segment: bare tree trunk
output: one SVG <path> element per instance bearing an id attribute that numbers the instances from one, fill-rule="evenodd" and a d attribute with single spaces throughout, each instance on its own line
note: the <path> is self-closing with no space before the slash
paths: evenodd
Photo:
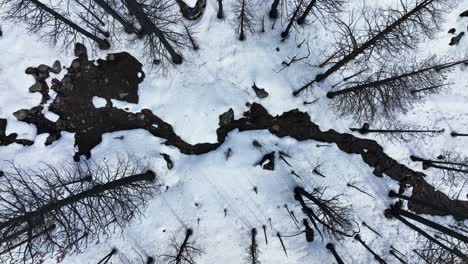
<path id="1" fill-rule="evenodd" d="M 134 15 L 141 25 L 143 30 L 142 34 L 149 34 L 154 33 L 161 42 L 164 47 L 169 53 L 172 59 L 173 63 L 177 64 L 181 64 L 183 60 L 182 56 L 176 52 L 167 40 L 163 33 L 149 18 L 145 13 L 141 5 L 134 0 L 124 0 L 131 13 Z"/>
<path id="2" fill-rule="evenodd" d="M 177 254 L 176 259 L 175 257 L 176 264 L 179 264 L 181 262 L 184 251 L 186 248 L 188 241 L 190 237 L 193 233 L 192 229 L 187 229 L 185 238 L 181 246 L 180 247 L 179 252 Z"/>
<path id="3" fill-rule="evenodd" d="M 318 0 L 311 0 L 307 6 L 304 12 L 301 17 L 298 18 L 297 23 L 300 25 L 304 24 L 306 18 L 312 9 L 315 5 L 317 1 Z"/>
<path id="4" fill-rule="evenodd" d="M 324 73 L 316 75 L 315 81 L 319 82 L 325 79 L 361 54 L 366 50 L 370 48 L 377 42 L 384 38 L 389 33 L 396 29 L 399 26 L 405 22 L 418 12 L 434 1 L 435 0 L 424 0 L 418 5 L 410 11 L 384 29 L 373 37 L 367 41 L 362 45 L 354 50 L 334 65 Z"/>
<path id="5" fill-rule="evenodd" d="M 459 61 L 453 62 L 432 66 L 420 69 L 407 73 L 402 74 L 397 76 L 394 76 L 380 80 L 363 84 L 357 85 L 340 90 L 336 91 L 328 92 L 326 96 L 331 99 L 337 96 L 360 91 L 367 89 L 371 89 L 375 87 L 401 79 L 407 78 L 413 76 L 433 70 L 436 71 L 440 71 L 458 65 L 463 64 L 468 62 L 468 60 L 463 60 Z"/>
<path id="6" fill-rule="evenodd" d="M 49 7 L 37 0 L 30 0 L 31 2 L 39 8 L 50 14 L 56 19 L 61 21 L 75 30 L 79 33 L 92 40 L 96 42 L 98 45 L 100 49 L 105 50 L 110 48 L 110 44 L 109 43 L 106 39 L 102 39 L 96 36 L 82 28 L 76 24 L 55 11 L 51 8 Z"/>
<path id="7" fill-rule="evenodd" d="M 240 17 L 240 30 L 239 39 L 240 41 L 244 41 L 245 40 L 244 25 L 245 6 L 245 0 L 242 0 L 241 19 Z"/>
<path id="8" fill-rule="evenodd" d="M 271 19 L 275 19 L 278 18 L 278 8 L 280 0 L 274 0 L 272 4 L 271 8 L 269 12 L 269 16 Z"/>
<path id="9" fill-rule="evenodd" d="M 218 6 L 217 18 L 220 19 L 222 19 L 224 17 L 223 8 L 223 3 L 222 1 L 224 0 L 217 0 Z"/>
<path id="10" fill-rule="evenodd" d="M 3 223 L 0 223 L 0 230 L 12 225 L 20 224 L 26 222 L 32 222 L 39 217 L 66 206 L 76 203 L 85 198 L 95 196 L 104 192 L 115 189 L 121 187 L 130 185 L 133 183 L 143 181 L 152 181 L 155 179 L 155 175 L 153 171 L 149 171 L 142 174 L 138 174 L 130 176 L 106 183 L 101 185 L 97 185 L 90 189 L 64 199 L 56 201 L 39 208 L 36 210 L 17 217 L 11 219 Z"/>
<path id="11" fill-rule="evenodd" d="M 123 26 L 125 32 L 130 34 L 131 33 L 138 33 L 138 30 L 128 21 L 123 17 L 115 10 L 104 0 L 93 0 L 96 4 L 100 6 L 104 11 L 110 15 L 116 20 Z"/>
<path id="12" fill-rule="evenodd" d="M 300 1 L 293 14 L 293 15 L 290 20 L 286 28 L 281 34 L 282 39 L 283 38 L 286 38 L 289 34 L 289 32 L 299 11 L 303 2 L 303 0 L 300 0 Z"/>

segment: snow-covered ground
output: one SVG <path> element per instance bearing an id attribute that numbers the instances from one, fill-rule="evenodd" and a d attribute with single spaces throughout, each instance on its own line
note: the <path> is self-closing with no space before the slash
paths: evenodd
<path id="1" fill-rule="evenodd" d="M 137 253 L 155 256 L 167 253 L 169 240 L 174 234 L 181 240 L 186 227 L 194 228 L 194 239 L 206 252 L 200 259 L 199 264 L 224 263 L 235 264 L 242 263 L 251 228 L 256 227 L 260 232 L 263 224 L 267 226 L 268 246 L 261 231 L 258 236 L 262 263 L 334 263 L 333 257 L 325 247 L 327 240 L 307 243 L 303 235 L 283 239 L 289 255 L 284 254 L 276 232 L 286 236 L 299 232 L 283 206 L 287 204 L 301 220 L 303 216 L 293 196 L 293 188 L 299 184 L 310 190 L 316 187 L 326 187 L 329 195 L 343 193 L 342 201 L 352 206 L 354 219 L 358 223 L 365 221 L 380 232 L 383 238 L 361 227 L 361 237 L 390 263 L 398 263 L 388 253 L 390 244 L 409 256 L 417 243 L 415 233 L 397 222 L 386 219 L 382 211 L 393 201 L 386 196 L 389 190 L 398 188 L 398 183 L 386 177 L 378 179 L 360 157 L 343 153 L 334 146 L 318 148 L 315 141 L 299 142 L 289 138 L 280 139 L 264 131 L 232 132 L 221 148 L 208 154 L 197 156 L 182 155 L 176 148 L 161 145 L 162 141 L 142 129 L 105 134 L 102 143 L 92 150 L 93 159 L 112 158 L 117 154 L 127 152 L 147 160 L 150 166 L 170 188 L 150 202 L 143 218 L 133 221 L 123 232 L 88 248 L 82 254 L 65 257 L 64 263 L 95 263 L 114 247 L 129 258 L 137 257 Z M 226 5 L 226 20 L 216 19 L 217 1 L 208 0 L 204 16 L 194 25 L 201 49 L 195 53 L 185 53 L 186 63 L 170 69 L 164 76 L 149 66 L 142 54 L 130 47 L 113 47 L 109 52 L 126 50 L 143 63 L 146 77 L 139 89 L 140 102 L 136 104 L 114 101 L 115 107 L 127 107 L 133 112 L 147 108 L 173 126 L 176 133 L 190 143 L 215 142 L 219 115 L 232 107 L 237 119 L 246 109 L 245 102 L 259 102 L 273 115 L 296 108 L 308 112 L 312 120 L 324 130 L 332 128 L 340 132 L 349 132 L 352 121 L 338 117 L 330 107 L 330 101 L 323 96 L 333 82 L 333 78 L 314 88 L 314 93 L 294 98 L 291 92 L 320 70 L 299 62 L 281 71 L 282 61 L 297 54 L 307 54 L 307 49 L 295 47 L 308 34 L 311 54 L 308 62 L 313 65 L 322 58 L 321 51 L 331 36 L 318 24 L 310 26 L 299 35 L 294 32 L 284 43 L 280 39 L 281 27 L 277 24 L 274 31 L 266 18 L 266 33 L 248 34 L 245 42 L 239 42 L 233 29 L 228 5 Z M 27 67 L 53 63 L 57 59 L 68 66 L 73 58 L 71 49 L 64 51 L 51 47 L 23 29 L 21 25 L 1 22 L 4 35 L 0 40 L 0 117 L 8 119 L 7 133 L 17 132 L 20 138 L 34 139 L 36 143 L 28 148 L 15 144 L 0 148 L 0 169 L 7 170 L 9 160 L 24 166 L 36 166 L 42 162 L 57 164 L 70 160 L 74 152 L 73 134 L 64 133 L 62 138 L 50 146 L 44 146 L 47 135 L 36 136 L 35 127 L 15 120 L 12 113 L 20 109 L 33 107 L 40 102 L 40 95 L 28 93 L 34 79 L 23 72 Z M 451 138 L 448 131 L 468 132 L 468 69 L 457 69 L 450 76 L 455 85 L 441 94 L 432 97 L 403 116 L 401 120 L 425 126 L 445 128 L 448 132 L 435 138 L 402 143 L 376 138 L 390 156 L 416 170 L 421 170 L 420 165 L 410 161 L 409 154 L 432 158 L 445 149 L 453 149 L 467 154 L 468 138 Z M 468 38 L 464 37 L 458 46 L 448 47 L 451 36 L 445 32 L 455 26 L 458 31 L 465 31 L 468 25 L 468 18 L 461 19 L 457 15 L 468 8 L 468 1 L 464 1 L 451 12 L 436 39 L 427 41 L 421 45 L 421 55 L 430 53 L 462 59 L 467 55 Z M 251 145 L 254 138 L 265 146 L 265 151 L 282 150 L 290 154 L 297 173 L 304 176 L 300 180 L 291 176 L 283 163 L 277 161 L 276 171 L 267 171 L 253 165 L 263 155 Z M 350 237 L 335 246 L 346 263 L 374 263 L 374 258 L 356 241 Z M 260 101 L 251 88 L 254 82 L 271 95 Z M 168 170 L 159 152 L 169 153 L 175 162 L 174 170 Z M 345 186 L 349 182 L 354 182 L 376 198 L 372 198 Z M 310 173 L 314 166 L 323 162 L 323 178 Z M 429 181 L 438 186 L 436 173 L 428 169 Z M 229 146 L 233 151 L 233 157 L 227 161 L 223 154 Z M 451 190 L 440 184 L 444 192 L 454 196 L 459 190 Z M 320 96 L 318 103 L 305 106 L 303 100 L 311 101 Z M 431 217 L 441 222 L 449 222 L 451 218 Z M 466 200 L 467 191 L 466 187 L 459 198 Z M 125 135 L 124 140 L 114 140 L 119 135 Z M 258 195 L 252 190 L 255 185 L 258 190 Z M 95 55 L 104 57 L 105 53 Z"/>

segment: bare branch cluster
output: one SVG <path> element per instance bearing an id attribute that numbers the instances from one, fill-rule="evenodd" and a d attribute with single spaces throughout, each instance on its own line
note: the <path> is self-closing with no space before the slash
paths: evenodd
<path id="1" fill-rule="evenodd" d="M 246 38 L 246 32 L 254 32 L 255 20 L 255 16 L 254 14 L 255 8 L 252 0 L 234 0 L 231 5 L 232 10 L 234 19 L 233 22 L 234 22 L 236 34 L 239 34 L 239 40 L 244 41 Z"/>
<path id="2" fill-rule="evenodd" d="M 319 223 L 322 227 L 322 231 L 328 235 L 331 239 L 340 239 L 343 237 L 351 237 L 355 234 L 353 230 L 356 225 L 352 219 L 351 221 L 351 207 L 343 204 L 339 199 L 341 195 L 333 196 L 329 198 L 324 198 L 325 188 L 316 188 L 310 193 L 299 187 L 295 187 L 295 199 L 301 204 L 303 212 L 308 216 L 314 227 L 319 233 L 323 237 L 321 230 L 318 227 Z M 309 199 L 305 201 L 304 197 Z"/>
<path id="3" fill-rule="evenodd" d="M 193 234 L 193 229 L 186 229 L 185 236 L 182 242 L 178 241 L 176 237 L 172 237 L 170 247 L 172 249 L 172 253 L 161 255 L 162 262 L 168 264 L 195 264 L 198 257 L 204 253 L 204 252 L 200 247 L 190 240 Z"/>
<path id="4" fill-rule="evenodd" d="M 421 101 L 428 95 L 436 94 L 448 85 L 446 79 L 446 73 L 452 69 L 457 65 L 467 62 L 466 60 L 450 62 L 446 60 L 437 59 L 435 56 L 419 61 L 417 60 L 404 61 L 396 64 L 384 63 L 376 70 L 367 74 L 364 73 L 342 85 L 338 85 L 335 91 L 327 93 L 327 97 L 333 99 L 333 105 L 338 112 L 345 116 L 352 116 L 355 121 L 370 121 L 380 118 L 385 118 L 391 120 L 395 119 L 400 114 L 405 113 L 412 108 L 414 104 Z"/>

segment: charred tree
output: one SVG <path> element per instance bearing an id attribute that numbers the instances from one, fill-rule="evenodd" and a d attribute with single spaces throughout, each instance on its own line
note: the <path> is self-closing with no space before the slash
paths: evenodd
<path id="1" fill-rule="evenodd" d="M 37 0 L 2 0 L 0 3 L 0 7 L 4 9 L 3 16 L 4 18 L 10 20 L 25 22 L 31 32 L 42 32 L 41 35 L 53 44 L 57 44 L 60 40 L 66 45 L 76 42 L 79 34 L 84 38 L 96 43 L 99 48 L 104 50 L 110 48 L 110 44 L 107 40 L 92 33 L 67 17 L 67 15 L 60 13 L 63 10 L 58 6 L 51 7 Z"/>
<path id="2" fill-rule="evenodd" d="M 391 212 L 393 216 L 397 216 L 396 215 L 411 219 L 427 226 L 447 235 L 457 239 L 465 243 L 468 243 L 468 237 L 458 232 L 437 223 L 430 220 L 424 218 L 420 216 L 404 210 L 396 206 L 391 207 Z"/>
<path id="3" fill-rule="evenodd" d="M 354 236 L 353 226 L 353 222 L 350 218 L 350 207 L 340 203 L 339 199 L 340 195 L 329 198 L 324 198 L 324 190 L 320 189 L 316 189 L 310 193 L 306 191 L 301 187 L 296 187 L 294 190 L 294 197 L 301 205 L 303 213 L 308 216 L 309 219 L 314 227 L 323 239 L 322 231 L 327 234 L 330 238 L 337 239 L 344 237 L 350 237 Z M 307 203 L 304 198 L 308 199 Z M 321 225 L 321 230 L 319 227 Z"/>
<path id="4" fill-rule="evenodd" d="M 335 259 L 338 264 L 344 264 L 344 263 L 341 258 L 336 251 L 334 245 L 332 243 L 328 243 L 326 246 L 326 247 L 333 255 Z"/>
<path id="5" fill-rule="evenodd" d="M 117 10 L 105 0 L 91 0 L 95 3 L 106 13 L 110 16 L 116 21 L 121 24 L 125 32 L 129 34 L 135 34 L 139 33 L 139 31 L 133 23 L 126 18 L 125 17 L 125 16 L 120 14 L 118 10 Z"/>
<path id="6" fill-rule="evenodd" d="M 189 241 L 193 234 L 193 230 L 189 228 L 186 230 L 184 239 L 182 243 L 178 242 L 176 238 L 172 238 L 171 245 L 173 252 L 170 254 L 162 255 L 163 263 L 172 264 L 196 264 L 196 260 L 200 255 L 204 253 L 202 249 L 201 249 L 193 243 Z"/>
<path id="7" fill-rule="evenodd" d="M 290 18 L 286 28 L 281 34 L 281 38 L 283 38 L 283 39 L 288 37 L 290 29 L 291 29 L 297 16 L 302 8 L 302 4 L 304 0 L 298 0 L 296 7 Z"/>
<path id="8" fill-rule="evenodd" d="M 436 244 L 437 246 L 461 259 L 462 261 L 466 261 L 468 260 L 468 256 L 466 255 L 457 248 L 452 248 L 443 243 L 439 240 L 435 238 L 425 231 L 423 230 L 419 227 L 414 224 L 413 224 L 404 218 L 400 215 L 401 209 L 400 210 L 396 204 L 389 209 L 385 210 L 385 216 L 388 218 L 394 218 L 398 220 L 402 223 L 415 231 L 420 235 L 424 237 L 430 241 L 432 243 Z"/>
<path id="9" fill-rule="evenodd" d="M 434 168 L 439 170 L 443 173 L 440 176 L 443 182 L 456 187 L 464 183 L 466 178 L 468 175 L 468 157 L 462 155 L 452 150 L 442 151 L 442 154 L 437 157 L 437 159 L 426 159 L 413 155 L 409 156 L 411 160 L 417 162 L 422 162 L 422 167 L 425 171 L 430 168 Z"/>
<path id="10" fill-rule="evenodd" d="M 298 89 L 292 94 L 296 96 L 316 82 L 321 82 L 353 61 L 360 63 L 367 64 L 372 57 L 381 57 L 394 56 L 402 51 L 402 49 L 414 49 L 421 36 L 425 36 L 432 37 L 434 33 L 438 28 L 443 14 L 451 0 L 418 0 L 411 4 L 407 2 L 401 1 L 399 8 L 395 8 L 370 10 L 366 9 L 360 14 L 366 28 L 359 28 L 361 19 L 355 19 L 355 15 L 351 14 L 350 21 L 344 21 L 339 18 L 335 18 L 339 29 L 337 33 L 337 40 L 330 57 L 326 59 L 327 64 L 332 64 L 332 66 Z"/>
<path id="11" fill-rule="evenodd" d="M 3 261 L 16 262 L 35 261 L 42 257 L 43 252 L 52 252 L 72 253 L 76 252 L 93 240 L 98 239 L 103 235 L 107 235 L 124 226 L 135 217 L 141 214 L 141 207 L 145 206 L 149 198 L 155 195 L 159 187 L 157 183 L 155 174 L 151 171 L 141 172 L 142 167 L 136 160 L 129 158 L 119 158 L 115 164 L 103 162 L 76 163 L 58 168 L 49 165 L 45 168 L 34 170 L 21 169 L 13 166 L 13 172 L 6 172 L 0 187 L 0 228 L 1 234 L 0 257 Z"/>
<path id="12" fill-rule="evenodd" d="M 174 50 L 174 46 L 179 46 L 184 38 L 182 37 L 182 33 L 178 33 L 170 29 L 164 30 L 159 27 L 154 21 L 163 21 L 161 17 L 165 11 L 170 12 L 176 4 L 166 1 L 153 1 L 148 4 L 143 5 L 134 0 L 124 0 L 128 9 L 142 27 L 141 33 L 145 39 L 145 44 L 149 49 L 152 57 L 166 56 L 164 50 L 168 52 L 173 63 L 177 64 L 181 64 L 183 60 L 182 56 Z M 168 25 L 175 22 L 171 12 L 163 25 Z"/>
<path id="13" fill-rule="evenodd" d="M 238 35 L 239 33 L 239 40 L 243 42 L 246 38 L 246 32 L 253 32 L 254 22 L 254 15 L 253 11 L 254 9 L 253 5 L 250 0 L 235 0 L 232 4 L 232 9 L 234 14 L 234 18 L 235 30 Z"/>
<path id="14" fill-rule="evenodd" d="M 330 15 L 341 12 L 342 7 L 345 2 L 344 0 L 310 0 L 302 14 L 297 20 L 298 25 L 302 25 L 305 23 L 308 16 L 313 15 L 318 18 L 323 18 Z"/>
<path id="15" fill-rule="evenodd" d="M 456 220 L 463 220 L 468 219 L 468 213 L 463 212 L 463 210 L 457 210 L 457 208 L 444 207 L 429 201 L 419 199 L 401 194 L 396 193 L 396 192 L 392 190 L 388 193 L 389 197 L 402 199 L 412 203 L 418 204 L 425 207 L 429 208 L 434 211 L 437 211 L 452 215 Z"/>
<path id="16" fill-rule="evenodd" d="M 278 17 L 278 7 L 280 3 L 280 0 L 273 0 L 269 13 L 269 17 L 272 19 L 277 19 Z"/>
<path id="17" fill-rule="evenodd" d="M 354 237 L 355 240 L 359 241 L 360 244 L 364 247 L 365 247 L 367 251 L 369 251 L 380 264 L 386 264 L 387 262 L 370 248 L 361 238 L 359 234 L 356 234 Z"/>
<path id="18" fill-rule="evenodd" d="M 220 19 L 222 19 L 224 16 L 223 6 L 223 2 L 222 1 L 224 0 L 217 0 L 218 6 L 217 18 Z"/>
<path id="19" fill-rule="evenodd" d="M 256 228 L 252 228 L 251 233 L 250 245 L 247 248 L 247 254 L 245 259 L 245 263 L 252 264 L 260 264 L 259 258 L 260 252 L 258 245 L 256 235 L 257 237 L 257 232 Z"/>
<path id="20" fill-rule="evenodd" d="M 423 89 L 428 87 L 439 86 L 443 85 L 446 80 L 446 73 L 454 68 L 454 67 L 468 62 L 468 60 L 463 60 L 446 62 L 433 57 L 422 61 L 414 61 L 408 64 L 400 65 L 391 65 L 385 64 L 373 73 L 365 76 L 361 76 L 359 79 L 345 84 L 341 86 L 335 91 L 328 92 L 327 97 L 334 100 L 333 103 L 334 108 L 343 115 L 353 115 L 356 121 L 367 120 L 372 120 L 380 117 L 384 117 L 388 119 L 393 119 L 399 114 L 407 112 L 417 102 L 423 100 L 426 96 L 438 93 L 441 89 L 431 89 L 422 91 L 416 94 L 410 93 L 415 89 Z"/>
<path id="21" fill-rule="evenodd" d="M 414 125 L 397 124 L 391 127 L 385 127 L 381 129 L 371 129 L 369 123 L 365 123 L 361 128 L 350 128 L 351 131 L 359 133 L 365 135 L 371 133 L 375 133 L 383 135 L 390 139 L 394 139 L 402 141 L 408 141 L 412 139 L 420 138 L 424 138 L 426 136 L 436 136 L 441 134 L 446 131 L 443 129 L 432 129 L 420 128 Z"/>

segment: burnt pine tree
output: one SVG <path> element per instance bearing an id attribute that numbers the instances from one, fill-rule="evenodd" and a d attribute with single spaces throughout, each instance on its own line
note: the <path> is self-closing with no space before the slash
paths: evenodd
<path id="1" fill-rule="evenodd" d="M 247 253 L 245 259 L 245 263 L 248 264 L 260 264 L 259 258 L 260 252 L 257 240 L 257 232 L 256 228 L 252 228 L 250 238 L 250 242 L 246 249 Z"/>
<path id="2" fill-rule="evenodd" d="M 224 17 L 223 4 L 223 0 L 217 0 L 218 6 L 217 18 L 220 19 L 222 19 Z"/>
<path id="3" fill-rule="evenodd" d="M 299 13 L 302 8 L 302 5 L 304 0 L 297 0 L 299 1 L 294 1 L 296 2 L 296 6 L 293 13 L 291 14 L 287 25 L 285 29 L 281 34 L 281 38 L 286 38 L 289 34 L 289 32 L 293 25 L 295 20 Z"/>
<path id="4" fill-rule="evenodd" d="M 64 254 L 77 252 L 85 248 L 88 243 L 107 236 L 126 225 L 133 218 L 141 214 L 141 208 L 146 205 L 149 198 L 156 194 L 160 186 L 157 182 L 155 174 L 151 171 L 146 171 L 134 158 L 118 158 L 117 163 L 101 162 L 75 163 L 59 167 L 49 166 L 32 170 L 19 168 L 12 165 L 12 172 L 6 172 L 0 183 L 0 259 L 2 263 L 30 262 L 37 263 L 43 256 L 44 252 L 51 254 L 58 252 Z"/>
<path id="5" fill-rule="evenodd" d="M 385 125 L 381 128 L 371 128 L 369 123 L 364 123 L 362 127 L 358 128 L 350 128 L 351 131 L 357 132 L 363 135 L 370 134 L 368 133 L 381 135 L 386 138 L 393 140 L 405 142 L 409 141 L 413 139 L 422 139 L 426 137 L 433 137 L 441 134 L 446 130 L 441 129 L 421 127 L 413 124 L 409 124 L 398 122 L 392 122 L 393 124 L 389 125 Z"/>
<path id="6" fill-rule="evenodd" d="M 80 35 L 83 39 L 87 39 L 96 44 L 101 49 L 107 49 L 110 47 L 110 43 L 105 38 L 105 36 L 101 37 L 91 32 L 85 28 L 70 19 L 66 13 L 60 13 L 63 11 L 60 6 L 50 6 L 45 4 L 38 0 L 2 0 L 0 3 L 0 8 L 4 10 L 3 15 L 4 18 L 10 20 L 25 22 L 31 32 L 39 32 L 43 38 L 49 40 L 52 44 L 56 44 L 61 41 L 66 45 L 76 42 Z"/>
<path id="7" fill-rule="evenodd" d="M 310 0 L 302 13 L 297 20 L 298 25 L 302 25 L 306 22 L 306 18 L 311 15 L 315 16 L 317 18 L 325 18 L 326 16 L 333 15 L 337 13 L 341 12 L 343 4 L 345 3 L 345 0 Z"/>
<path id="8" fill-rule="evenodd" d="M 277 19 L 279 14 L 278 13 L 278 7 L 280 4 L 280 0 L 273 0 L 269 13 L 269 17 L 272 19 Z"/>
<path id="9" fill-rule="evenodd" d="M 234 0 L 232 3 L 232 10 L 234 14 L 234 18 L 235 30 L 238 35 L 239 33 L 239 40 L 243 42 L 246 38 L 246 32 L 253 32 L 254 22 L 254 16 L 253 12 L 254 8 L 250 0 Z"/>
<path id="10" fill-rule="evenodd" d="M 461 154 L 453 150 L 445 150 L 435 159 L 426 159 L 422 158 L 412 155 L 410 157 L 412 161 L 416 161 L 421 162 L 424 170 L 431 168 L 439 169 L 442 173 L 439 176 L 444 183 L 452 187 L 457 187 L 460 185 L 466 185 L 466 178 L 468 175 L 468 157 Z"/>
<path id="11" fill-rule="evenodd" d="M 451 0 L 418 0 L 410 3 L 406 1 L 399 1 L 401 6 L 398 8 L 392 8 L 371 10 L 364 8 L 359 15 L 360 19 L 356 19 L 352 13 L 348 22 L 336 17 L 336 23 L 338 27 L 336 42 L 331 50 L 334 50 L 322 65 L 332 64 L 332 66 L 292 93 L 296 96 L 316 82 L 320 82 L 324 80 L 334 73 L 342 69 L 351 62 L 369 63 L 370 58 L 377 56 L 382 57 L 393 56 L 399 53 L 404 49 L 415 49 L 417 43 L 422 36 L 432 37 L 434 33 L 437 29 L 442 17 L 443 12 L 447 9 Z M 361 28 L 360 24 L 364 24 L 365 28 Z"/>
<path id="12" fill-rule="evenodd" d="M 139 32 L 135 25 L 130 21 L 121 13 L 120 9 L 123 9 L 121 8 L 117 8 L 115 4 L 112 3 L 114 2 L 109 3 L 105 0 L 88 0 L 91 2 L 90 4 L 95 4 L 113 20 L 108 21 L 110 22 L 108 23 L 114 25 L 114 21 L 117 21 L 123 28 L 126 33 L 131 34 L 136 34 Z M 93 5 L 92 5 L 93 9 L 91 10 L 96 10 L 99 8 L 97 8 Z M 78 1 L 80 0 L 75 0 Z"/>
<path id="13" fill-rule="evenodd" d="M 181 243 L 177 241 L 177 239 L 173 237 L 170 245 L 172 249 L 171 253 L 159 256 L 162 258 L 163 263 L 170 264 L 196 264 L 196 259 L 205 252 L 192 242 L 191 243 L 190 239 L 193 235 L 193 230 L 189 228 L 186 230 L 184 239 Z"/>
<path id="14" fill-rule="evenodd" d="M 333 100 L 333 105 L 337 111 L 346 116 L 352 116 L 357 121 L 370 121 L 378 117 L 384 117 L 389 119 L 393 119 L 399 114 L 407 112 L 413 106 L 415 102 L 423 100 L 427 95 L 436 94 L 446 86 L 446 73 L 458 65 L 468 63 L 468 59 L 456 61 L 443 61 L 433 57 L 420 61 L 404 62 L 394 65 L 385 64 L 374 72 L 369 74 L 359 76 L 356 80 L 348 82 L 327 93 L 327 97 Z"/>
<path id="15" fill-rule="evenodd" d="M 322 238 L 323 240 L 323 232 L 333 239 L 339 239 L 343 237 L 353 237 L 355 232 L 353 231 L 354 223 L 350 218 L 350 207 L 342 204 L 339 200 L 340 195 L 334 196 L 330 198 L 324 198 L 324 189 L 315 189 L 311 192 L 308 192 L 301 187 L 296 187 L 294 190 L 294 197 L 301 205 L 303 213 L 307 215 L 313 226 Z M 323 228 L 319 228 L 320 225 Z"/>
<path id="16" fill-rule="evenodd" d="M 418 241 L 422 241 L 418 247 L 416 257 L 418 259 L 422 259 L 428 263 L 445 263 L 462 264 L 466 262 L 453 252 L 441 246 L 436 242 L 432 240 L 428 239 L 424 239 L 422 235 L 418 235 Z M 459 249 L 460 252 L 468 252 L 468 244 L 450 237 L 442 233 L 437 233 L 433 236 L 438 241 L 442 242 L 447 245 L 448 248 L 455 249 Z"/>
<path id="17" fill-rule="evenodd" d="M 168 57 L 174 64 L 181 64 L 183 60 L 182 56 L 174 50 L 174 46 L 179 47 L 184 44 L 185 39 L 184 34 L 173 30 L 169 26 L 177 22 L 178 17 L 174 15 L 174 10 L 176 6 L 175 2 L 165 1 L 143 1 L 143 3 L 138 2 L 135 0 L 123 0 L 132 16 L 137 20 L 141 27 L 141 31 L 140 33 L 145 39 L 144 47 L 149 49 L 149 55 L 155 59 L 159 59 L 162 57 L 167 57 L 166 52 L 168 53 Z"/>

